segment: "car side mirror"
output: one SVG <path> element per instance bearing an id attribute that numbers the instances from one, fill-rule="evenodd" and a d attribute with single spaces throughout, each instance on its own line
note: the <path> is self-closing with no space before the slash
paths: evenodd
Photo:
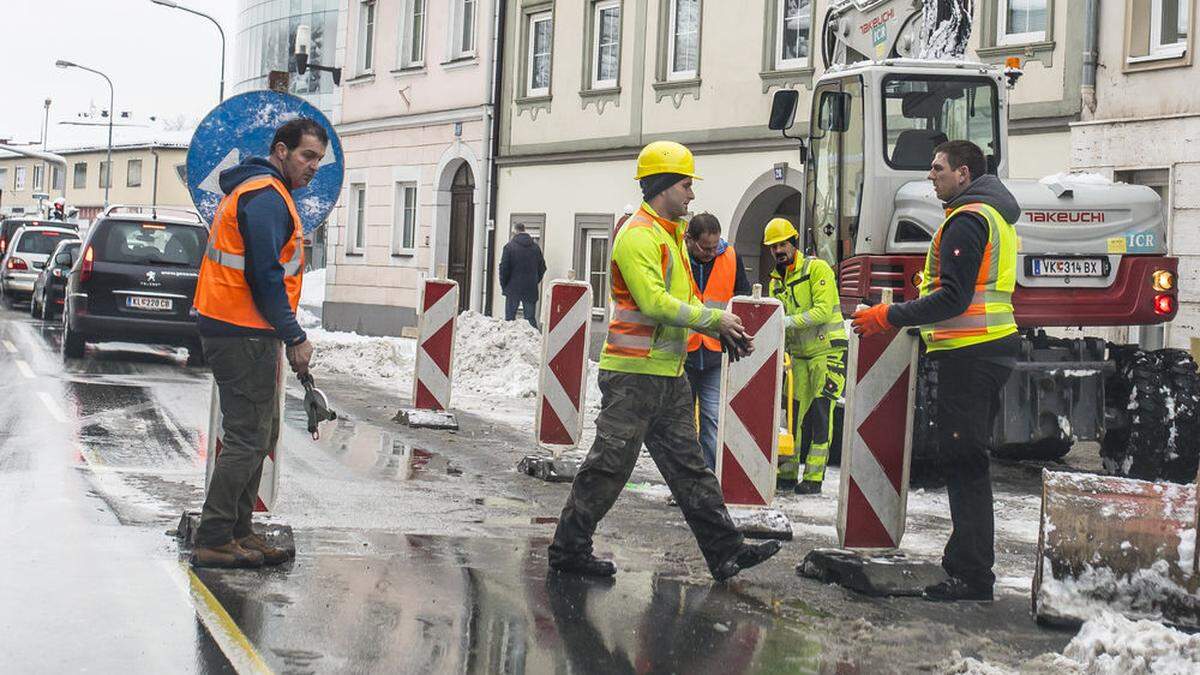
<path id="1" fill-rule="evenodd" d="M 799 97 L 799 92 L 792 89 L 782 89 L 775 92 L 773 98 L 768 127 L 772 130 L 785 131 L 790 129 L 793 125 Z"/>
<path id="2" fill-rule="evenodd" d="M 61 266 L 69 266 L 73 265 L 73 256 L 68 252 L 63 252 L 55 255 L 55 264 Z"/>

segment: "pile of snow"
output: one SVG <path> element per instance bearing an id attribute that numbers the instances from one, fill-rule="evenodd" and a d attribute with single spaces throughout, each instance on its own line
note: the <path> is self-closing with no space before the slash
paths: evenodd
<path id="1" fill-rule="evenodd" d="M 301 292 L 300 304 L 307 306 L 321 308 L 325 299 L 326 269 L 315 270 L 304 274 Z"/>
<path id="2" fill-rule="evenodd" d="M 1081 618 L 1112 610 L 1131 617 L 1161 620 L 1163 605 L 1187 605 L 1188 591 L 1173 579 L 1168 561 L 1158 560 L 1146 569 L 1139 569 L 1131 574 L 1117 574 L 1111 568 L 1086 566 L 1079 576 L 1057 579 L 1053 577 L 1050 560 L 1043 560 L 1043 578 L 1038 593 L 1038 606 L 1044 615 L 1071 618 Z"/>
<path id="3" fill-rule="evenodd" d="M 1039 180 L 1039 183 L 1046 184 L 1059 183 L 1065 185 L 1091 185 L 1104 186 L 1113 184 L 1113 181 L 1105 175 L 1096 173 L 1083 173 L 1061 172 L 1056 174 L 1044 177 Z"/>
<path id="4" fill-rule="evenodd" d="M 533 398 L 537 395 L 539 365 L 541 356 L 541 334 L 525 321 L 505 321 L 470 311 L 458 315 L 454 360 L 454 387 L 456 391 L 466 390 L 478 393 L 497 395 L 508 398 Z"/>
<path id="5" fill-rule="evenodd" d="M 320 328 L 307 329 L 308 337 L 315 347 L 311 366 L 316 372 L 351 376 L 365 380 L 373 384 L 399 388 L 399 392 L 407 394 L 411 389 L 411 383 L 415 360 L 416 340 L 393 337 L 368 337 L 352 333 L 327 331 Z"/>

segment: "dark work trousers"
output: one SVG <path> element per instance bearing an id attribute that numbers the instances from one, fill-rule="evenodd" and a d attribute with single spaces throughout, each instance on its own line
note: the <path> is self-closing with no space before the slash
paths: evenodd
<path id="1" fill-rule="evenodd" d="M 936 412 L 935 416 L 939 451 L 945 474 L 953 530 L 945 547 L 942 565 L 947 574 L 962 579 L 972 586 L 991 588 L 994 584 L 994 518 L 988 442 L 999 404 L 999 394 L 1013 369 L 1013 359 L 960 356 L 952 350 L 932 355 L 937 374 Z"/>
<path id="2" fill-rule="evenodd" d="M 596 422 L 596 438 L 587 456 L 580 466 L 549 549 L 551 563 L 593 552 L 592 538 L 598 523 L 612 507 L 632 472 L 644 442 L 679 506 L 700 547 L 710 570 L 714 570 L 740 550 L 743 539 L 730 518 L 714 473 L 708 469 L 698 444 L 691 387 L 685 376 L 671 377 L 624 373 L 602 370 L 599 375 L 599 386 L 602 393 L 602 408 Z"/>
<path id="3" fill-rule="evenodd" d="M 518 305 L 521 306 L 525 320 L 529 322 L 535 329 L 539 328 L 537 318 L 537 296 L 523 297 L 510 295 L 505 297 L 505 321 L 513 321 L 516 317 Z"/>
<path id="4" fill-rule="evenodd" d="M 198 546 L 219 546 L 252 533 L 251 518 L 257 498 L 264 459 L 278 438 L 280 421 L 277 394 L 281 341 L 268 337 L 201 337 L 204 354 L 210 366 L 220 395 L 222 450 L 216 458 L 196 536 Z"/>

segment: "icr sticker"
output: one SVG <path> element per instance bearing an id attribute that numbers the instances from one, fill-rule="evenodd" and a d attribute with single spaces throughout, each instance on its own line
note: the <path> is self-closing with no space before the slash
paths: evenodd
<path id="1" fill-rule="evenodd" d="M 1122 237 L 1114 237 L 1107 240 L 1107 249 L 1109 254 L 1122 254 L 1127 252 L 1126 239 Z"/>
<path id="2" fill-rule="evenodd" d="M 1136 253 L 1153 252 L 1156 246 L 1156 233 L 1152 231 L 1143 231 L 1143 232 L 1126 235 L 1125 239 L 1127 252 Z"/>

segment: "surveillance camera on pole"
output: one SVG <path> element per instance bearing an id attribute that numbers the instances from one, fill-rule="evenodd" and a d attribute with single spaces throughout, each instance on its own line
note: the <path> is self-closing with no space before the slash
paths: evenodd
<path id="1" fill-rule="evenodd" d="M 295 38 L 294 54 L 296 65 L 296 72 L 302 75 L 306 73 L 308 69 L 330 72 L 335 86 L 340 85 L 341 75 L 341 68 L 321 65 L 309 61 L 312 50 L 312 28 L 306 24 L 300 24 L 297 28 Z"/>

